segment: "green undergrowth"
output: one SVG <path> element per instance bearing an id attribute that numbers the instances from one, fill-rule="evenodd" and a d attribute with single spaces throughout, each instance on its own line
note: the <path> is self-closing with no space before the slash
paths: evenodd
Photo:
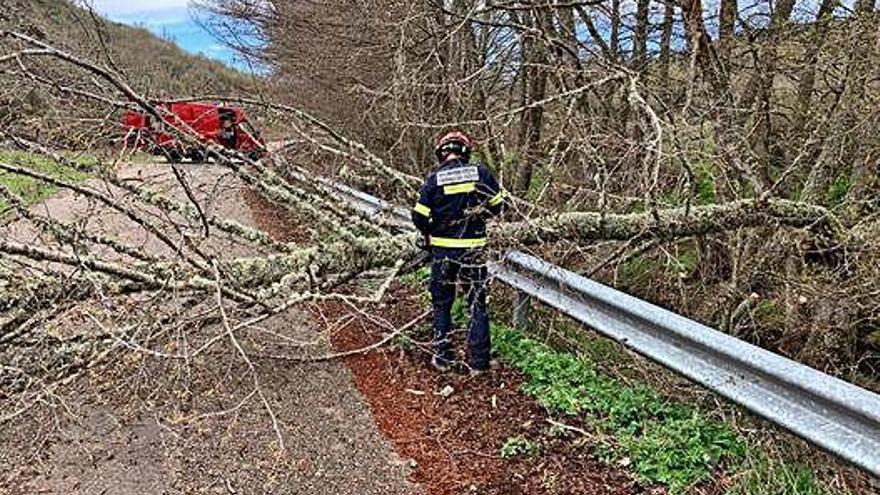
<path id="1" fill-rule="evenodd" d="M 645 387 L 627 385 L 600 374 L 587 362 L 570 353 L 558 351 L 543 343 L 500 325 L 494 325 L 493 330 L 495 353 L 526 376 L 522 391 L 532 396 L 550 412 L 570 416 L 589 415 L 591 424 L 603 433 L 614 437 L 614 445 L 607 446 L 609 457 L 626 458 L 637 476 L 644 482 L 667 484 L 672 493 L 683 493 L 689 486 L 709 479 L 720 464 L 741 460 L 745 453 L 745 444 L 726 424 L 710 419 L 692 408 L 666 400 L 656 392 Z"/>
<path id="2" fill-rule="evenodd" d="M 697 484 L 710 481 L 722 468 L 734 481 L 726 493 L 734 495 L 833 495 L 834 491 L 824 486 L 809 467 L 767 454 L 760 446 L 753 445 L 727 423 L 711 417 L 696 407 L 665 397 L 655 390 L 631 380 L 624 382 L 605 373 L 596 359 L 613 354 L 606 349 L 593 356 L 581 356 L 558 350 L 545 343 L 502 325 L 492 324 L 494 352 L 507 363 L 522 372 L 525 378 L 523 390 L 551 413 L 580 418 L 588 426 L 608 439 L 595 446 L 597 454 L 608 463 L 624 461 L 642 482 L 667 485 L 671 494 L 686 493 Z"/>
<path id="3" fill-rule="evenodd" d="M 636 290 L 643 287 L 652 280 L 660 279 L 667 281 L 682 279 L 692 276 L 700 266 L 701 259 L 699 253 L 693 246 L 683 244 L 676 247 L 675 251 L 664 258 L 659 258 L 646 255 L 639 255 L 631 257 L 620 264 L 617 270 L 617 282 L 620 287 Z"/>
<path id="4" fill-rule="evenodd" d="M 537 443 L 520 435 L 518 435 L 507 439 L 501 447 L 499 452 L 501 457 L 505 459 L 509 459 L 518 456 L 522 456 L 533 457 L 538 454 L 540 448 Z"/>
<path id="5" fill-rule="evenodd" d="M 546 168 L 542 167 L 533 167 L 531 181 L 526 196 L 529 201 L 536 201 L 543 192 L 545 188 L 551 179 L 550 175 Z"/>
<path id="6" fill-rule="evenodd" d="M 843 204 L 844 201 L 851 188 L 852 182 L 850 173 L 846 171 L 837 176 L 832 184 L 830 185 L 826 195 L 826 203 L 832 207 L 837 207 Z"/>
<path id="7" fill-rule="evenodd" d="M 425 286 L 430 277 L 430 265 L 427 264 L 401 277 L 401 283 L 414 287 Z"/>
<path id="8" fill-rule="evenodd" d="M 25 152 L 12 150 L 0 150 L 0 162 L 21 167 L 25 167 L 58 178 L 70 181 L 81 181 L 86 179 L 87 175 L 70 167 L 60 165 L 45 157 Z M 0 183 L 12 192 L 22 198 L 26 204 L 32 204 L 42 201 L 56 192 L 56 187 L 32 178 L 0 171 Z M 89 157 L 72 157 L 71 159 L 83 163 L 87 163 L 95 160 Z M 0 198 L 0 214 L 5 213 L 8 207 L 4 200 Z"/>
<path id="9" fill-rule="evenodd" d="M 715 203 L 717 197 L 715 176 L 710 165 L 702 161 L 694 172 L 695 174 L 694 194 L 699 205 L 706 205 Z"/>
<path id="10" fill-rule="evenodd" d="M 493 353 L 507 364 L 521 372 L 524 377 L 523 391 L 551 413 L 580 420 L 586 428 L 598 433 L 592 446 L 599 457 L 609 463 L 628 466 L 643 483 L 668 485 L 670 494 L 689 493 L 694 486 L 712 480 L 722 469 L 731 481 L 728 495 L 832 495 L 836 493 L 824 485 L 809 467 L 788 460 L 778 453 L 771 455 L 762 447 L 733 429 L 731 425 L 713 417 L 696 406 L 665 396 L 642 382 L 639 373 L 623 373 L 633 369 L 631 360 L 618 344 L 599 337 L 586 337 L 581 329 L 572 327 L 569 331 L 579 336 L 577 354 L 561 350 L 527 334 L 493 322 Z M 517 435 L 508 438 L 499 448 L 501 458 L 525 457 L 539 459 L 541 454 L 541 440 Z M 405 283 L 421 289 L 424 298 L 430 272 L 425 268 L 406 276 Z M 467 305 L 458 297 L 452 309 L 453 320 L 458 327 L 465 327 L 468 315 Z M 618 369 L 613 363 L 621 364 L 626 369 Z M 561 349 L 570 349 L 570 345 L 561 344 Z"/>
<path id="11" fill-rule="evenodd" d="M 784 462 L 773 458 L 767 454 L 756 449 L 750 449 L 745 459 L 738 467 L 737 482 L 726 494 L 731 495 L 834 495 L 836 492 L 824 486 L 817 478 L 816 474 L 807 466 L 798 463 Z"/>
<path id="12" fill-rule="evenodd" d="M 699 161 L 692 165 L 693 169 L 692 183 L 689 189 L 682 188 L 669 191 L 661 195 L 659 199 L 662 205 L 666 207 L 674 207 L 679 206 L 687 202 L 693 204 L 704 206 L 713 204 L 717 202 L 717 189 L 716 180 L 712 165 L 703 161 Z M 645 211 L 645 205 L 642 201 L 638 207 L 640 211 Z"/>

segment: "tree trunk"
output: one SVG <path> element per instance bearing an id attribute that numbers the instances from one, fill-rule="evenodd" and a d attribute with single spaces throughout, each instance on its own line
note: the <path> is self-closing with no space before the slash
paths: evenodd
<path id="1" fill-rule="evenodd" d="M 777 10 L 772 17 L 770 33 L 765 53 L 756 73 L 759 79 L 759 89 L 756 93 L 758 97 L 755 114 L 756 122 L 756 130 L 753 135 L 752 147 L 758 157 L 758 162 L 762 165 L 760 169 L 764 179 L 769 180 L 770 175 L 769 166 L 780 161 L 780 147 L 775 137 L 771 118 L 773 103 L 773 90 L 778 64 L 778 47 L 782 40 L 781 32 L 785 27 L 790 17 L 796 0 L 781 0 L 776 4 Z"/>
<path id="2" fill-rule="evenodd" d="M 722 161 L 732 167 L 737 177 L 737 181 L 731 184 L 735 196 L 740 196 L 740 182 L 747 181 L 755 194 L 760 194 L 764 188 L 761 180 L 754 172 L 754 166 L 747 153 L 742 152 L 743 147 L 738 125 L 732 113 L 733 103 L 730 92 L 726 90 L 726 77 L 711 43 L 703 21 L 703 9 L 701 0 L 683 0 L 681 6 L 691 48 L 697 63 L 707 83 L 713 91 L 717 99 L 715 107 L 713 124 L 715 129 L 718 153 Z"/>
<path id="3" fill-rule="evenodd" d="M 856 3 L 856 14 L 860 23 L 857 35 L 857 44 L 852 52 L 851 71 L 856 74 L 848 120 L 854 127 L 858 119 L 858 112 L 866 103 L 866 84 L 872 76 L 872 61 L 876 56 L 876 50 L 880 41 L 880 29 L 877 22 L 877 14 L 873 9 L 873 0 L 861 0 Z M 858 145 L 865 139 L 863 133 L 848 136 L 847 145 L 843 156 L 846 163 L 852 163 L 851 186 L 846 198 L 848 203 L 854 207 L 852 213 L 860 214 L 859 204 L 875 185 L 880 161 L 875 157 L 871 158 L 869 150 Z"/>
<path id="4" fill-rule="evenodd" d="M 826 209 L 807 204 L 783 200 L 772 200 L 762 203 L 749 199 L 714 205 L 674 208 L 627 214 L 609 214 L 602 212 L 574 212 L 520 222 L 505 223 L 492 228 L 491 236 L 504 246 L 518 246 L 557 241 L 563 239 L 584 242 L 594 240 L 627 240 L 650 233 L 655 238 L 670 239 L 702 235 L 764 225 L 775 222 L 797 228 L 824 226 L 831 227 L 832 216 Z M 351 272 L 358 273 L 378 267 L 391 266 L 403 259 L 409 259 L 418 254 L 417 233 L 406 233 L 398 235 L 364 239 L 357 243 L 341 241 L 301 249 L 287 254 L 237 259 L 222 264 L 223 268 L 238 287 L 267 286 L 285 277 L 290 280 L 308 282 L 310 276 L 321 278 L 331 274 Z M 18 247 L 0 241 L 0 252 L 15 254 Z"/>
<path id="5" fill-rule="evenodd" d="M 620 42 L 619 38 L 620 30 L 620 0 L 612 0 L 611 4 L 610 23 L 610 36 L 609 47 L 613 56 L 615 61 L 619 58 L 619 48 Z"/>
<path id="6" fill-rule="evenodd" d="M 771 86 L 776 71 L 777 55 L 777 49 L 779 42 L 779 32 L 791 16 L 795 0 L 780 0 L 776 5 L 776 9 L 772 15 L 765 42 L 765 47 L 760 56 L 753 75 L 750 79 L 740 100 L 739 107 L 744 108 L 752 107 L 755 101 L 764 96 L 765 88 Z"/>
<path id="7" fill-rule="evenodd" d="M 598 45 L 600 50 L 605 57 L 610 60 L 614 60 L 616 57 L 609 44 L 605 40 L 593 22 L 589 14 L 583 6 L 576 6 L 575 9 L 579 17 L 583 23 L 594 42 Z"/>
<path id="8" fill-rule="evenodd" d="M 667 1 L 664 5 L 664 16 L 660 46 L 660 66 L 661 78 L 664 87 L 669 87 L 669 69 L 671 53 L 671 41 L 674 25 L 674 5 L 672 1 Z"/>
<path id="9" fill-rule="evenodd" d="M 544 119 L 544 110 L 543 105 L 531 105 L 545 98 L 548 78 L 548 69 L 549 59 L 547 47 L 540 43 L 533 35 L 523 33 L 523 66 L 521 70 L 523 78 L 522 89 L 524 93 L 523 102 L 528 108 L 521 114 L 518 144 L 521 151 L 513 190 L 518 194 L 526 194 L 532 182 L 534 163 L 540 159 L 540 148 Z M 530 27 L 540 29 L 546 32 L 549 19 L 544 18 L 550 12 L 537 10 L 525 14 L 526 25 Z"/>
<path id="10" fill-rule="evenodd" d="M 737 11 L 737 0 L 721 0 L 719 18 L 718 56 L 722 70 L 722 78 L 725 90 L 729 90 L 730 63 L 734 44 L 734 30 Z"/>
<path id="11" fill-rule="evenodd" d="M 871 175 L 864 169 L 871 166 L 864 151 L 859 155 L 858 147 L 859 135 L 856 131 L 857 115 L 864 103 L 866 82 L 870 75 L 870 58 L 876 42 L 866 42 L 866 40 L 875 40 L 877 35 L 874 19 L 873 0 L 857 0 L 855 7 L 855 17 L 852 22 L 856 22 L 857 26 L 852 36 L 846 67 L 846 79 L 839 105 L 840 115 L 833 120 L 818 157 L 806 180 L 802 196 L 807 200 L 820 204 L 824 203 L 831 183 L 838 175 L 850 173 L 850 179 L 855 178 L 856 182 L 849 192 L 848 199 L 855 199 L 863 188 L 858 184 Z"/>
<path id="12" fill-rule="evenodd" d="M 822 0 L 816 20 L 812 27 L 812 32 L 808 44 L 805 48 L 804 67 L 798 86 L 796 113 L 794 127 L 794 135 L 801 135 L 811 115 L 811 106 L 816 74 L 816 65 L 827 34 L 828 26 L 831 20 L 831 15 L 840 0 Z"/>
<path id="13" fill-rule="evenodd" d="M 647 45 L 649 22 L 650 0 L 637 0 L 636 23 L 636 29 L 634 35 L 634 42 L 632 62 L 632 66 L 637 70 L 644 66 L 647 61 Z"/>

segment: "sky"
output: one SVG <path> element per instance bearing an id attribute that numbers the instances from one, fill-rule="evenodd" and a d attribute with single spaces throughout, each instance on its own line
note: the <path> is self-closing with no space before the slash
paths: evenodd
<path id="1" fill-rule="evenodd" d="M 230 49 L 221 43 L 199 25 L 195 18 L 206 14 L 191 6 L 192 0 L 73 0 L 79 3 L 88 2 L 101 14 L 114 21 L 145 28 L 163 38 L 174 42 L 188 52 L 201 54 L 247 72 L 250 67 Z M 740 1 L 741 10 L 740 15 L 756 26 L 767 21 L 767 0 L 753 2 L 753 7 L 747 8 Z M 818 0 L 797 0 L 795 18 L 814 19 Z M 717 32 L 715 19 L 719 0 L 703 0 L 708 31 L 712 36 Z M 623 12 L 635 12 L 635 0 L 622 0 Z M 660 24 L 663 9 L 657 4 L 652 15 L 654 22 Z M 649 43 L 651 49 L 657 50 L 658 36 L 654 36 Z M 608 31 L 601 20 L 597 20 L 600 31 Z M 842 0 L 841 4 L 851 6 L 855 0 Z M 683 33 L 678 33 L 678 43 L 683 43 Z"/>
<path id="2" fill-rule="evenodd" d="M 78 0 L 77 3 L 87 3 L 93 6 L 96 11 L 108 19 L 125 24 L 144 28 L 158 36 L 175 43 L 190 53 L 201 54 L 245 71 L 247 67 L 233 51 L 221 43 L 199 25 L 195 18 L 204 14 L 189 5 L 191 0 Z"/>

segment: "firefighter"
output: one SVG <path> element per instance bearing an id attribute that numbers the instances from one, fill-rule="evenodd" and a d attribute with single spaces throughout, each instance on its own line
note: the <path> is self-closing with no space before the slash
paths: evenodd
<path id="1" fill-rule="evenodd" d="M 448 371 L 455 360 L 450 337 L 452 327 L 451 312 L 458 283 L 464 289 L 470 317 L 468 332 L 468 364 L 471 370 L 478 372 L 488 370 L 490 358 L 489 319 L 486 306 L 487 274 L 483 250 L 487 240 L 486 221 L 502 211 L 505 196 L 491 170 L 483 164 L 468 161 L 474 144 L 464 133 L 457 131 L 443 135 L 437 142 L 434 150 L 439 164 L 427 177 L 419 192 L 419 198 L 412 211 L 412 220 L 424 237 L 423 244 L 431 252 L 431 269 L 430 292 L 433 306 L 434 348 L 431 363 L 439 371 Z"/>
<path id="2" fill-rule="evenodd" d="M 234 114 L 225 113 L 221 111 L 219 123 L 220 123 L 220 127 L 218 135 L 221 145 L 229 149 L 236 149 L 236 132 L 234 120 Z"/>

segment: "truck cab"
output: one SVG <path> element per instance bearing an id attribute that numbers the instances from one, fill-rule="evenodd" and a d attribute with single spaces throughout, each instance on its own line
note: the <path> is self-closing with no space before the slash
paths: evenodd
<path id="1" fill-rule="evenodd" d="M 208 157 L 208 146 L 213 143 L 228 149 L 240 151 L 255 160 L 262 158 L 266 151 L 265 142 L 248 120 L 244 108 L 197 102 L 154 103 L 164 122 L 157 122 L 147 113 L 136 111 L 126 111 L 121 118 L 125 132 L 123 141 L 128 148 L 142 149 L 156 155 L 162 155 L 172 162 L 179 161 L 185 157 L 197 162 L 205 161 Z M 174 133 L 169 131 L 174 128 L 192 137 L 196 144 L 189 142 L 181 142 Z"/>

